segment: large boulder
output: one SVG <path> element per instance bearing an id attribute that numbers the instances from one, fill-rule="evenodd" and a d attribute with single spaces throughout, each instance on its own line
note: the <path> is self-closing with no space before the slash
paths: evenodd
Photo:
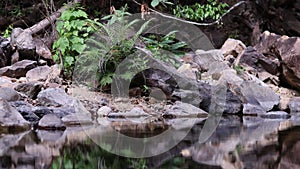
<path id="1" fill-rule="evenodd" d="M 276 58 L 281 61 L 282 72 L 282 77 L 284 81 L 298 90 L 300 90 L 300 68 L 299 70 L 300 64 L 300 39 L 299 37 L 295 37 L 281 36 L 265 31 L 261 36 L 261 40 L 259 44 L 255 46 L 256 50 L 268 57 L 271 57 Z"/>
<path id="2" fill-rule="evenodd" d="M 83 106 L 81 102 L 74 98 L 68 95 L 63 89 L 57 88 L 49 88 L 47 89 L 42 91 L 38 94 L 37 99 L 41 105 L 49 107 L 54 114 L 57 114 L 66 115 L 70 113 L 74 113 L 89 114 L 89 113 L 85 107 Z M 49 113 L 44 113 L 47 114 Z"/>
<path id="3" fill-rule="evenodd" d="M 0 131 L 4 130 L 2 129 L 6 129 L 13 128 L 19 130 L 26 130 L 30 128 L 30 123 L 23 118 L 21 114 L 6 101 L 0 98 Z"/>

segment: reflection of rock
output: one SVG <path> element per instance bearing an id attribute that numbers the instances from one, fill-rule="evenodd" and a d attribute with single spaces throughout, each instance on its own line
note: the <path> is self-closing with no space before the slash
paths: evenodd
<path id="1" fill-rule="evenodd" d="M 14 108 L 10 106 L 8 102 L 2 99 L 0 99 L 0 125 L 1 123 L 0 132 L 3 128 L 8 128 L 12 127 L 16 129 L 19 129 L 24 130 L 29 129 L 30 125 L 30 123 L 24 119 L 20 113 Z"/>

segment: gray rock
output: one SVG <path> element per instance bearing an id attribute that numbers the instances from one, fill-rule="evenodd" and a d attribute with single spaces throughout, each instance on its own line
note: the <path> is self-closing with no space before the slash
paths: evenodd
<path id="1" fill-rule="evenodd" d="M 191 117 L 207 117 L 208 115 L 208 113 L 201 109 L 190 104 L 181 102 L 180 101 L 176 101 L 176 103 L 165 113 L 163 115 L 164 118 L 174 118 Z"/>
<path id="2" fill-rule="evenodd" d="M 7 66 L 9 65 L 11 60 L 11 55 L 10 57 L 12 49 L 13 48 L 11 48 L 9 40 L 4 38 L 0 36 L 0 68 L 3 67 Z"/>
<path id="3" fill-rule="evenodd" d="M 299 113 L 300 111 L 300 97 L 295 97 L 291 99 L 288 105 L 289 109 L 291 113 Z"/>
<path id="4" fill-rule="evenodd" d="M 47 130 L 58 129 L 58 130 L 65 129 L 65 125 L 63 124 L 62 120 L 55 115 L 53 114 L 48 114 L 44 116 L 43 116 L 41 120 L 39 121 L 38 125 L 39 129 L 43 129 Z"/>
<path id="5" fill-rule="evenodd" d="M 266 112 L 262 107 L 256 104 L 252 104 L 246 103 L 248 104 L 244 104 L 243 107 L 243 114 L 246 115 L 256 115 L 265 114 Z"/>
<path id="6" fill-rule="evenodd" d="M 106 116 L 111 112 L 112 112 L 112 109 L 110 107 L 106 106 L 102 106 L 99 110 L 98 108 L 97 114 L 99 114 L 97 115 L 101 117 Z"/>
<path id="7" fill-rule="evenodd" d="M 40 91 L 41 91 L 41 89 L 43 85 L 43 83 L 39 82 L 29 82 L 25 83 L 22 83 L 15 87 L 15 90 L 24 94 L 28 97 L 32 99 L 35 99 Z"/>
<path id="8" fill-rule="evenodd" d="M 0 99 L 0 122 L 1 128 L 4 127 L 4 128 L 9 127 L 14 127 L 18 129 L 25 130 L 29 129 L 30 127 L 30 123 L 24 119 L 20 113 L 14 108 L 11 106 L 10 106 L 8 102 L 2 99 Z"/>
<path id="9" fill-rule="evenodd" d="M 10 88 L 4 87 L 0 87 L 0 98 L 1 98 L 7 101 L 16 101 L 20 99 L 20 95 L 14 90 Z"/>
<path id="10" fill-rule="evenodd" d="M 37 67 L 33 69 L 32 69 L 26 73 L 26 77 L 28 81 L 44 81 L 46 80 L 48 76 L 52 71 L 50 67 L 46 65 L 47 66 L 43 66 Z"/>
<path id="11" fill-rule="evenodd" d="M 25 77 L 27 72 L 31 69 L 35 68 L 37 66 L 37 62 L 36 61 L 26 60 L 22 60 L 10 66 L 5 66 L 7 67 L 0 68 L 0 76 L 6 76 L 16 78 Z"/>
<path id="12" fill-rule="evenodd" d="M 250 103 L 251 104 L 260 106 L 263 110 L 268 111 L 274 108 L 274 106 L 278 105 L 280 101 L 279 95 L 276 94 L 272 89 L 267 86 L 263 86 L 259 84 L 252 82 L 244 82 L 241 87 L 241 92 L 246 101 L 246 103 Z"/>
<path id="13" fill-rule="evenodd" d="M 65 106 L 72 105 L 74 101 L 74 99 L 67 95 L 67 94 L 63 89 L 57 88 L 49 88 L 47 89 L 42 91 L 38 94 L 37 98 L 40 103 L 45 106 L 55 106 L 53 107 Z"/>
<path id="14" fill-rule="evenodd" d="M 40 119 L 37 115 L 33 113 L 34 107 L 34 106 L 24 101 L 16 101 L 14 102 L 10 102 L 11 106 L 15 107 L 18 111 L 24 118 L 26 120 L 30 122 L 36 122 Z"/>
<path id="15" fill-rule="evenodd" d="M 62 118 L 63 123 L 67 126 L 82 125 L 88 125 L 93 124 L 91 117 L 91 115 L 87 114 L 78 113 L 74 114 L 71 114 L 66 116 Z"/>
<path id="16" fill-rule="evenodd" d="M 125 117 L 136 117 L 149 116 L 149 114 L 145 112 L 142 108 L 138 107 L 134 107 L 133 109 L 128 112 L 125 113 Z"/>
<path id="17" fill-rule="evenodd" d="M 26 59 L 30 59 L 35 60 L 37 57 L 36 51 L 36 47 L 34 43 L 33 38 L 30 32 L 24 30 L 20 28 L 15 28 L 12 30 L 11 37 L 11 44 L 16 47 L 18 51 L 20 56 L 20 60 Z"/>

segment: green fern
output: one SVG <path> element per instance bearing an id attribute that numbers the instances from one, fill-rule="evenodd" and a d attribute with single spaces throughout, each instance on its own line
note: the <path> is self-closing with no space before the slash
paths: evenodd
<path id="1" fill-rule="evenodd" d="M 114 22 L 108 22 L 108 24 L 98 24 L 99 29 L 94 36 L 86 41 L 87 46 L 86 50 L 82 53 L 78 59 L 79 63 L 77 64 L 76 69 L 74 74 L 83 82 L 93 81 L 96 77 L 100 84 L 100 89 L 105 86 L 111 84 L 115 71 L 117 67 L 124 59 L 135 51 L 134 45 L 140 36 L 151 20 L 144 23 L 142 25 L 133 37 L 128 37 L 128 33 L 133 30 L 133 26 L 142 20 L 137 19 L 129 22 L 125 19 L 124 15 L 120 15 L 123 17 L 118 19 L 114 18 Z M 89 76 L 88 74 L 93 74 Z"/>

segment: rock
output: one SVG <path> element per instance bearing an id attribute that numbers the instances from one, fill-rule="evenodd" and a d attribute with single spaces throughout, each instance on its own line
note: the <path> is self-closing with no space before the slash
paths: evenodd
<path id="1" fill-rule="evenodd" d="M 63 130 L 65 129 L 65 125 L 63 124 L 62 120 L 55 115 L 53 114 L 48 114 L 44 116 L 43 116 L 41 120 L 39 121 L 38 126 L 39 129 L 50 130 Z"/>
<path id="2" fill-rule="evenodd" d="M 14 90 L 10 88 L 2 87 L 0 87 L 0 98 L 1 98 L 7 101 L 16 101 L 20 99 L 20 95 Z"/>
<path id="3" fill-rule="evenodd" d="M 35 61 L 26 60 L 22 60 L 10 66 L 5 66 L 7 67 L 0 68 L 0 76 L 6 76 L 16 78 L 25 77 L 27 72 L 31 69 L 35 68 L 37 66 L 37 62 Z"/>
<path id="4" fill-rule="evenodd" d="M 53 110 L 50 109 L 50 108 L 43 106 L 37 106 L 32 109 L 33 113 L 39 117 L 40 118 L 41 118 L 45 115 L 49 114 L 53 114 Z"/>
<path id="5" fill-rule="evenodd" d="M 15 90 L 24 94 L 29 98 L 34 99 L 36 98 L 39 92 L 40 92 L 43 85 L 43 83 L 39 82 L 25 82 L 27 83 L 22 83 L 15 87 Z"/>
<path id="6" fill-rule="evenodd" d="M 243 107 L 243 114 L 246 115 L 256 115 L 265 114 L 266 112 L 266 110 L 265 110 L 260 106 L 256 104 L 252 104 L 246 103 L 248 104 L 244 104 Z"/>
<path id="7" fill-rule="evenodd" d="M 74 99 L 67 95 L 67 94 L 63 89 L 57 88 L 49 88 L 47 89 L 42 91 L 38 94 L 37 98 L 40 103 L 45 106 L 52 106 L 56 107 L 63 106 L 72 105 L 74 101 Z"/>
<path id="8" fill-rule="evenodd" d="M 278 58 L 272 57 L 267 57 L 257 51 L 252 47 L 250 46 L 251 47 L 247 47 L 245 51 L 240 57 L 238 62 L 236 62 L 236 65 L 241 65 L 245 67 L 251 67 L 250 71 L 252 71 L 251 73 L 255 75 L 262 72 L 267 72 L 271 74 L 272 75 L 278 75 L 279 71 L 280 63 Z M 264 80 L 263 78 L 259 76 L 258 75 L 259 79 Z"/>
<path id="9" fill-rule="evenodd" d="M 7 77 L 2 76 L 1 78 L 0 76 L 0 87 L 6 87 L 10 88 L 15 85 L 14 84 L 12 81 L 10 81 L 12 80 Z"/>
<path id="10" fill-rule="evenodd" d="M 300 97 L 295 97 L 291 99 L 288 105 L 289 109 L 291 113 L 299 113 L 300 111 Z"/>
<path id="11" fill-rule="evenodd" d="M 93 124 L 92 120 L 90 115 L 78 113 L 74 114 L 71 114 L 66 116 L 62 118 L 63 123 L 67 126 L 82 125 L 89 125 Z"/>
<path id="12" fill-rule="evenodd" d="M 128 117 L 126 118 L 131 117 L 136 117 L 149 116 L 149 114 L 145 112 L 142 108 L 138 107 L 134 107 L 133 109 L 128 112 L 125 112 L 125 117 Z"/>
<path id="13" fill-rule="evenodd" d="M 97 115 L 101 117 L 106 116 L 108 116 L 109 113 L 113 111 L 112 110 L 110 107 L 106 106 L 102 106 L 99 110 L 98 108 Z"/>
<path id="14" fill-rule="evenodd" d="M 0 68 L 2 67 L 9 66 L 11 62 L 11 54 L 12 48 L 11 48 L 9 40 L 0 36 Z"/>
<path id="15" fill-rule="evenodd" d="M 36 47 L 36 53 L 41 57 L 47 60 L 52 61 L 52 54 L 50 50 L 42 40 L 40 39 L 35 38 L 33 41 Z"/>
<path id="16" fill-rule="evenodd" d="M 259 52 L 264 54 L 268 54 L 268 57 L 271 56 L 280 60 L 281 60 L 282 74 L 283 80 L 289 84 L 290 85 L 299 90 L 300 90 L 300 72 L 299 68 L 300 64 L 300 48 L 299 50 L 300 43 L 300 39 L 299 37 L 295 37 L 281 36 L 266 31 L 261 35 L 261 39 L 259 44 L 254 47 L 259 51 Z"/>
<path id="17" fill-rule="evenodd" d="M 26 73 L 26 77 L 28 81 L 46 81 L 46 80 L 48 76 L 52 71 L 50 67 L 46 65 L 47 66 L 40 66 L 30 70 Z"/>
<path id="18" fill-rule="evenodd" d="M 26 102 L 22 101 L 17 101 L 13 102 L 10 102 L 11 106 L 15 107 L 18 111 L 24 118 L 26 120 L 30 122 L 36 122 L 40 119 L 37 115 L 33 113 L 33 109 L 34 109 L 33 105 L 30 104 Z"/>
<path id="19" fill-rule="evenodd" d="M 25 59 L 36 60 L 37 56 L 36 51 L 36 47 L 33 41 L 33 38 L 30 32 L 24 30 L 20 28 L 15 28 L 12 30 L 11 37 L 11 44 L 16 47 L 19 53 L 20 59 L 21 60 Z"/>
<path id="20" fill-rule="evenodd" d="M 264 111 L 268 111 L 274 108 L 274 106 L 278 105 L 280 101 L 280 99 L 278 95 L 270 88 L 267 86 L 263 86 L 259 84 L 252 82 L 244 82 L 241 86 L 241 92 L 243 96 L 245 99 L 246 103 L 249 103 L 253 105 L 257 105 L 261 107 Z"/>
<path id="21" fill-rule="evenodd" d="M 24 119 L 20 113 L 17 110 L 11 106 L 10 106 L 8 102 L 2 99 L 0 99 L 0 124 L 1 128 L 11 128 L 11 127 L 15 129 L 22 130 L 26 130 L 30 128 L 30 123 Z"/>
<path id="22" fill-rule="evenodd" d="M 203 70 L 209 70 L 212 63 L 216 62 L 220 62 L 224 60 L 224 56 L 223 56 L 221 51 L 219 50 L 213 50 L 207 51 L 197 50 L 195 53 L 197 54 L 194 57 L 194 62 L 198 64 Z"/>
<path id="23" fill-rule="evenodd" d="M 164 118 L 174 118 L 191 117 L 207 117 L 208 115 L 208 113 L 203 110 L 192 105 L 187 103 L 179 102 L 181 101 L 176 101 L 174 105 L 165 113 L 163 115 Z"/>
<path id="24" fill-rule="evenodd" d="M 236 58 L 246 49 L 246 45 L 242 42 L 239 40 L 234 39 L 230 38 L 228 38 L 224 43 L 222 47 L 221 48 L 222 54 L 225 56 L 231 55 L 235 57 Z"/>
<path id="25" fill-rule="evenodd" d="M 194 70 L 191 66 L 191 64 L 184 64 L 177 69 L 178 73 L 179 73 L 189 78 L 196 80 L 198 79 L 196 75 L 197 70 Z"/>

